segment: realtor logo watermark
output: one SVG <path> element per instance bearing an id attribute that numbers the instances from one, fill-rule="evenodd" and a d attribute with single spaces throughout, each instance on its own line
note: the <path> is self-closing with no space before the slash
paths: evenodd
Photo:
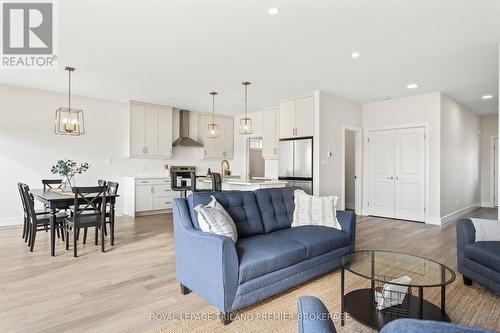
<path id="1" fill-rule="evenodd" d="M 51 0 L 32 2 L 6 1 L 1 2 L 2 14 L 2 53 L 1 68 L 55 68 L 57 64 L 55 30 L 56 24 L 55 5 L 55 1 Z"/>

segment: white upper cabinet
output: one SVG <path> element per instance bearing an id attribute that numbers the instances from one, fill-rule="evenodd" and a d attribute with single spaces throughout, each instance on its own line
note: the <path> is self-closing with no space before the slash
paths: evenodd
<path id="1" fill-rule="evenodd" d="M 267 108 L 262 111 L 262 156 L 267 159 L 272 159 L 278 157 L 278 148 L 280 127 L 280 123 L 279 119 L 280 115 L 280 111 L 279 106 L 275 106 Z"/>
<path id="2" fill-rule="evenodd" d="M 172 117 L 173 111 L 172 107 L 136 102 L 130 102 L 130 134 L 129 157 L 167 158 L 172 158 Z"/>
<path id="3" fill-rule="evenodd" d="M 212 115 L 207 113 L 198 115 L 198 141 L 203 144 L 202 154 L 201 159 L 232 159 L 234 154 L 234 118 L 229 116 L 215 115 L 214 121 L 219 127 L 219 138 L 208 138 L 208 124 L 213 122 Z"/>
<path id="4" fill-rule="evenodd" d="M 279 137 L 282 138 L 314 136 L 314 114 L 315 107 L 314 96 L 309 95 L 300 97 L 288 99 L 280 102 L 279 109 L 280 114 L 279 118 L 280 126 Z"/>

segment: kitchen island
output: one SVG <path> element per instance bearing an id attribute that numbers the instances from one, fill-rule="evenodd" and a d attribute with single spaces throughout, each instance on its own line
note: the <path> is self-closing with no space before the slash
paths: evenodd
<path id="1" fill-rule="evenodd" d="M 254 191 L 259 189 L 270 188 L 278 188 L 287 186 L 287 181 L 277 180 L 263 180 L 251 179 L 247 180 L 235 179 L 228 179 L 222 181 L 222 190 L 231 190 L 250 191 Z M 202 189 L 211 189 L 211 182 L 212 182 L 210 178 L 199 178 L 197 181 L 197 188 Z"/>

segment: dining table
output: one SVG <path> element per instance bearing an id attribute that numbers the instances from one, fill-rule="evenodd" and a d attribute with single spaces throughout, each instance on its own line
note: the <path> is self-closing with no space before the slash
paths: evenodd
<path id="1" fill-rule="evenodd" d="M 71 192 L 63 192 L 59 190 L 49 189 L 31 189 L 30 191 L 36 200 L 37 200 L 44 204 L 50 211 L 50 234 L 51 256 L 55 256 L 55 247 L 56 229 L 55 231 L 56 214 L 58 210 L 63 210 L 67 209 L 74 204 L 75 198 L 75 194 Z M 116 194 L 106 194 L 106 201 L 110 206 L 110 217 L 112 225 L 114 224 L 115 214 L 115 208 L 116 198 L 120 196 Z M 112 246 L 114 245 L 113 232 L 111 232 L 111 237 L 110 241 Z M 96 196 L 91 195 L 86 195 L 87 198 L 91 199 Z"/>

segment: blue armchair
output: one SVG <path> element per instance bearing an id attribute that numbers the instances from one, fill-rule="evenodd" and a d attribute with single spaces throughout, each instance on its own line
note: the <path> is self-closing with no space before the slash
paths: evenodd
<path id="1" fill-rule="evenodd" d="M 457 266 L 458 270 L 463 276 L 464 285 L 471 285 L 473 280 L 483 285 L 491 290 L 498 295 L 500 295 L 500 241 L 482 241 L 476 242 L 475 237 L 476 231 L 473 222 L 469 219 L 462 219 L 457 222 L 456 232 L 457 230 Z"/>

